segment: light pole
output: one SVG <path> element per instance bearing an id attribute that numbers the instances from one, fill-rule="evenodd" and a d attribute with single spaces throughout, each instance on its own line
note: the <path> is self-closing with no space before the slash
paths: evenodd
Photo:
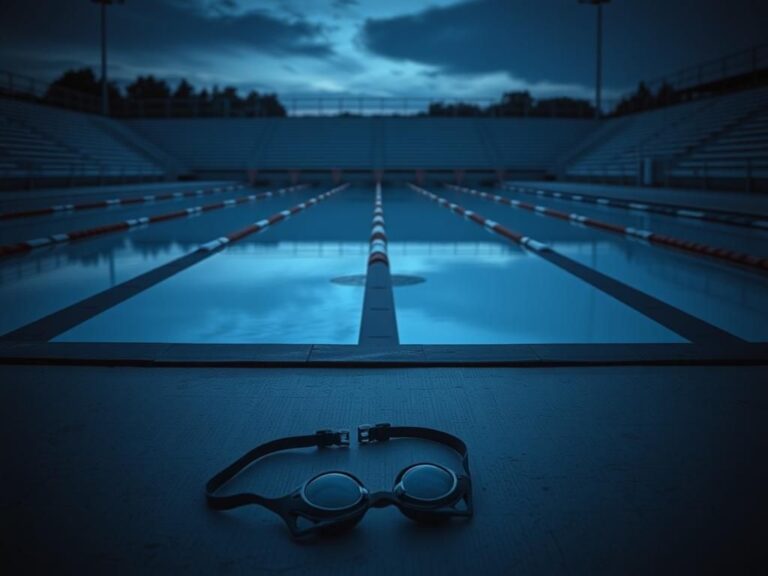
<path id="1" fill-rule="evenodd" d="M 602 87 L 602 14 L 603 4 L 607 4 L 611 0 L 578 0 L 580 4 L 589 4 L 597 6 L 597 27 L 596 36 L 597 52 L 596 57 L 597 61 L 596 70 L 595 109 L 595 114 L 596 118 L 600 118 L 602 101 L 601 97 Z"/>
<path id="2" fill-rule="evenodd" d="M 101 107 L 103 116 L 109 116 L 108 82 L 107 75 L 107 32 L 106 9 L 108 5 L 118 3 L 122 4 L 125 0 L 90 0 L 94 3 L 101 4 L 101 96 Z"/>

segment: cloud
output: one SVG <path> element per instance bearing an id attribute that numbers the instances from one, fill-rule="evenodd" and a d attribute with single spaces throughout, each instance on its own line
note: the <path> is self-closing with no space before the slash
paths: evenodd
<path id="1" fill-rule="evenodd" d="M 281 19 L 270 13 L 253 9 L 243 12 L 237 2 L 230 0 L 180 3 L 176 0 L 134 0 L 108 8 L 108 23 L 112 61 L 118 60 L 128 65 L 142 61 L 151 66 L 159 62 L 167 63 L 175 58 L 185 60 L 201 55 L 213 56 L 232 54 L 246 50 L 278 56 L 296 56 L 326 59 L 335 52 L 326 39 L 323 26 L 303 18 Z M 98 59 L 99 8 L 88 2 L 55 2 L 42 11 L 37 3 L 17 1 L 1 4 L 0 9 L 0 32 L 5 40 L 0 55 L 5 62 L 12 55 L 45 61 L 50 53 L 73 55 L 92 54 L 88 60 L 92 63 Z"/>
<path id="2" fill-rule="evenodd" d="M 548 0 L 544 3 L 525 0 L 467 0 L 458 4 L 433 8 L 394 17 L 367 19 L 361 31 L 361 43 L 373 53 L 389 59 L 432 66 L 446 74 L 493 74 L 502 72 L 532 83 L 590 84 L 594 81 L 595 37 L 595 9 L 572 0 Z M 763 24 L 768 16 L 768 3 L 763 0 L 732 0 L 727 4 L 717 0 L 644 0 L 640 2 L 614 2 L 605 7 L 605 80 L 610 87 L 629 87 L 644 79 L 650 79 L 709 58 L 716 58 L 726 52 L 740 50 L 763 41 Z"/>
<path id="3" fill-rule="evenodd" d="M 411 61 L 433 66 L 448 74 L 489 74 L 503 72 L 535 82 L 545 81 L 572 82 L 583 81 L 591 69 L 593 44 L 589 30 L 572 25 L 582 19 L 585 24 L 591 23 L 586 12 L 574 2 L 554 10 L 542 10 L 539 3 L 504 0 L 474 0 L 455 5 L 387 19 L 367 20 L 362 30 L 361 38 L 365 46 L 374 53 L 393 59 Z"/>

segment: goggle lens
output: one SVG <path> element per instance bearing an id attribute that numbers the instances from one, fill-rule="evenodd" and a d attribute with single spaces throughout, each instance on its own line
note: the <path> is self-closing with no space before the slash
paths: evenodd
<path id="1" fill-rule="evenodd" d="M 403 495 L 413 500 L 430 501 L 439 500 L 449 495 L 456 488 L 456 477 L 447 470 L 439 466 L 431 464 L 418 464 L 406 470 L 400 481 Z"/>
<path id="2" fill-rule="evenodd" d="M 342 510 L 350 508 L 359 503 L 363 497 L 363 488 L 356 479 L 346 474 L 335 472 L 320 475 L 308 482 L 304 488 L 304 499 L 310 504 L 318 508 L 329 510 Z"/>

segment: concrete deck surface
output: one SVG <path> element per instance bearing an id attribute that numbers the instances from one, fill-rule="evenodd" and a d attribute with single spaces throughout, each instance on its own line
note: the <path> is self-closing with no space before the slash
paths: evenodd
<path id="1" fill-rule="evenodd" d="M 3 463 L 0 469 L 0 572 L 110 573 L 391 574 L 542 574 L 756 573 L 768 564 L 766 516 L 768 476 L 768 367 L 400 368 L 387 369 L 287 368 L 281 369 L 4 366 L 0 370 L 0 425 Z M 437 427 L 462 436 L 469 446 L 477 514 L 474 519 L 437 528 L 417 526 L 393 509 L 372 510 L 355 530 L 343 537 L 306 544 L 294 544 L 278 516 L 256 507 L 227 512 L 208 511 L 201 492 L 207 478 L 253 446 L 276 437 L 382 421 Z M 456 466 L 451 455 L 426 442 L 399 440 L 383 445 L 297 452 L 273 457 L 246 471 L 234 489 L 249 487 L 274 496 L 288 491 L 318 471 L 337 467 L 357 473 L 371 490 L 388 488 L 400 468 L 426 458 Z"/>

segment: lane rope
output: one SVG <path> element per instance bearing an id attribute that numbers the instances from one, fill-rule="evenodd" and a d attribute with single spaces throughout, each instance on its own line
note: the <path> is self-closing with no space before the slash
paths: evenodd
<path id="1" fill-rule="evenodd" d="M 506 183 L 503 188 L 510 191 L 524 194 L 570 201 L 595 204 L 635 211 L 651 212 L 669 216 L 708 221 L 729 225 L 754 228 L 768 230 L 768 220 L 763 217 L 755 217 L 748 214 L 723 211 L 687 206 L 658 203 L 629 199 L 625 200 L 591 195 L 547 190 L 528 186 L 522 186 Z"/>
<path id="2" fill-rule="evenodd" d="M 372 221 L 371 233 L 369 239 L 369 250 L 368 267 L 379 261 L 389 267 L 387 248 L 388 243 L 385 226 L 381 188 L 381 184 L 377 183 L 375 195 L 374 214 Z"/>
<path id="3" fill-rule="evenodd" d="M 239 190 L 246 187 L 242 184 L 224 186 L 185 191 L 179 191 L 122 198 L 115 198 L 75 204 L 58 204 L 42 208 L 0 213 L 0 220 L 6 220 L 40 216 L 58 213 L 111 207 L 118 205 L 131 205 L 151 202 L 202 196 Z"/>
<path id="4" fill-rule="evenodd" d="M 316 205 L 347 188 L 350 184 L 346 183 L 308 200 L 300 203 L 288 209 L 278 212 L 267 218 L 262 219 L 250 225 L 226 235 L 207 242 L 199 246 L 196 251 L 214 252 L 221 249 L 231 243 L 236 242 L 252 234 L 263 231 L 272 226 Z"/>
<path id="5" fill-rule="evenodd" d="M 307 185 L 297 185 L 286 188 L 281 188 L 274 192 L 270 191 L 229 199 L 215 203 L 196 206 L 162 214 L 135 218 L 100 226 L 63 233 L 59 233 L 11 244 L 0 245 L 0 258 L 17 255 L 29 252 L 35 249 L 59 243 L 76 241 L 128 230 L 138 227 L 208 212 L 215 210 L 282 195 L 305 187 Z"/>
<path id="6" fill-rule="evenodd" d="M 628 226 L 623 226 L 591 218 L 574 213 L 567 213 L 547 207 L 533 204 L 465 187 L 449 184 L 448 188 L 458 192 L 475 196 L 498 203 L 533 212 L 577 225 L 581 225 L 624 236 L 628 236 L 655 245 L 660 245 L 682 251 L 689 254 L 717 259 L 729 264 L 746 267 L 762 272 L 768 271 L 768 258 L 761 257 L 691 241 Z"/>

